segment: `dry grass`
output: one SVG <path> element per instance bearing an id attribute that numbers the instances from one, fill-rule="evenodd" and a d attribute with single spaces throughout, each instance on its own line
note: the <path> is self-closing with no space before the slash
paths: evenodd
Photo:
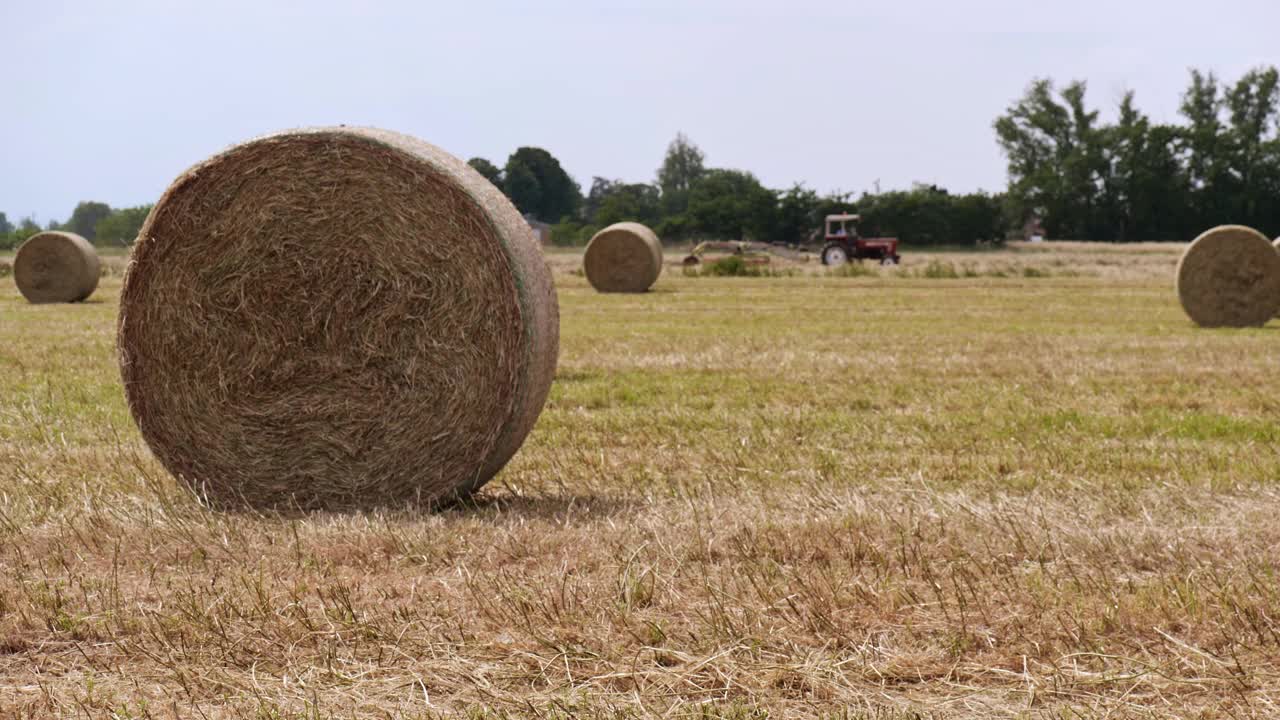
<path id="1" fill-rule="evenodd" d="M 1276 329 L 1206 330 L 1193 327 L 1178 305 L 1169 276 L 1149 281 L 1137 278 L 686 278 L 670 272 L 647 295 L 598 295 L 579 276 L 559 276 L 564 351 L 550 404 L 522 453 L 470 506 L 438 514 L 316 515 L 288 518 L 205 513 L 150 458 L 127 415 L 111 355 L 118 278 L 105 278 L 96 304 L 28 307 L 10 287 L 0 294 L 0 644 L 0 716 L 273 718 L 566 717 L 1239 717 L 1276 715 L 1280 694 L 1280 437 L 1274 381 Z"/>
<path id="2" fill-rule="evenodd" d="M 910 279 L 930 276 L 930 268 L 941 269 L 935 276 L 965 278 L 1088 278 L 1123 281 L 1147 280 L 1171 283 L 1184 245 L 1161 243 L 1106 244 L 1079 242 L 1026 243 L 1014 242 L 995 249 L 943 248 L 924 250 L 908 247 L 903 250 L 902 265 L 890 269 L 872 263 L 850 264 L 849 271 L 835 273 L 891 279 Z M 772 274 L 828 276 L 833 271 L 821 265 L 817 256 L 787 251 L 784 255 L 773 255 L 768 268 Z M 581 251 L 553 248 L 548 255 L 549 263 L 556 274 L 581 274 Z M 691 248 L 675 246 L 667 248 L 664 257 L 667 272 L 681 273 L 681 261 Z"/>

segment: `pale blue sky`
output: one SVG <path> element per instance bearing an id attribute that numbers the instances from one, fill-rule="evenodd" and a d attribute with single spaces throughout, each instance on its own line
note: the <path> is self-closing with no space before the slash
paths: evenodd
<path id="1" fill-rule="evenodd" d="M 671 137 L 682 130 L 705 150 L 710 165 L 750 170 L 774 188 L 801 181 L 821 191 L 905 187 L 916 180 L 958 190 L 1000 189 L 1006 176 L 990 123 L 1037 76 L 1087 79 L 1094 102 L 1110 108 L 1127 88 L 1137 90 L 1139 105 L 1159 119 L 1172 119 L 1190 67 L 1209 68 L 1232 80 L 1251 66 L 1280 62 L 1280 3 L 1275 0 L 1074 0 L 880 0 L 873 2 L 640 1 L 615 3 L 547 2 L 216 2 L 0 0 L 0 208 L 13 220 L 34 213 L 41 222 L 65 218 L 79 199 L 125 206 L 151 202 L 181 170 L 235 141 L 287 127 L 341 123 L 379 126 L 415 134 L 462 157 L 485 156 L 500 165 L 519 144 L 551 150 L 585 189 L 594 175 L 649 182 Z"/>

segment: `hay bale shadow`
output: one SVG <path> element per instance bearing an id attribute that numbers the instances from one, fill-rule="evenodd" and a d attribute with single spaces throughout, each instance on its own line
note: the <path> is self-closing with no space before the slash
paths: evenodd
<path id="1" fill-rule="evenodd" d="M 512 516 L 547 521 L 563 521 L 569 519 L 601 519 L 631 512 L 633 503 L 610 497 L 569 493 L 533 495 L 491 494 L 480 492 L 471 495 L 427 502 L 393 505 L 374 503 L 354 503 L 321 509 L 310 509 L 295 505 L 262 509 L 248 502 L 235 504 L 209 502 L 209 498 L 197 498 L 198 504 L 207 512 L 239 518 L 294 521 L 342 516 L 377 516 L 390 519 L 409 520 L 437 517 L 452 519 L 472 518 L 493 521 Z"/>
<path id="2" fill-rule="evenodd" d="M 517 516 L 522 518 L 552 521 L 562 521 L 570 518 L 595 520 L 632 513 L 632 502 L 613 497 L 572 493 L 537 495 L 491 495 L 482 493 L 459 501 L 452 506 L 441 510 L 440 514 L 455 514 L 497 520 L 504 516 Z"/>

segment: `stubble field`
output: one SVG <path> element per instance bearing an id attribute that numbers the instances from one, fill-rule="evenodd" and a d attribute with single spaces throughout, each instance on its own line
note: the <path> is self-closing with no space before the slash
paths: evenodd
<path id="1" fill-rule="evenodd" d="M 788 265 L 788 277 L 693 278 L 670 266 L 651 294 L 598 296 L 575 271 L 579 255 L 552 253 L 563 317 L 560 365 L 547 410 L 516 460 L 468 506 L 443 511 L 273 517 L 205 512 L 151 458 L 126 412 L 112 348 L 122 257 L 88 305 L 27 306 L 7 278 L 0 280 L 0 717 L 240 718 L 629 717 L 1248 717 L 1280 714 L 1280 396 L 1280 322 L 1255 330 L 1197 330 L 1179 309 L 1170 282 L 1180 246 L 1109 247 L 1067 244 L 982 252 L 908 252 L 905 267 L 857 277 L 829 277 L 809 264 Z"/>

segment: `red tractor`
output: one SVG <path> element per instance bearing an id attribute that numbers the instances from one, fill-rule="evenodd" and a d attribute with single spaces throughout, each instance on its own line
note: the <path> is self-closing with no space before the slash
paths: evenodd
<path id="1" fill-rule="evenodd" d="M 825 220 L 825 242 L 821 254 L 821 261 L 824 265 L 833 266 L 843 265 L 853 260 L 873 259 L 884 265 L 897 265 L 900 261 L 898 250 L 899 240 L 895 238 L 863 238 L 859 236 L 857 226 L 860 216 L 855 214 L 836 214 L 827 216 Z"/>

